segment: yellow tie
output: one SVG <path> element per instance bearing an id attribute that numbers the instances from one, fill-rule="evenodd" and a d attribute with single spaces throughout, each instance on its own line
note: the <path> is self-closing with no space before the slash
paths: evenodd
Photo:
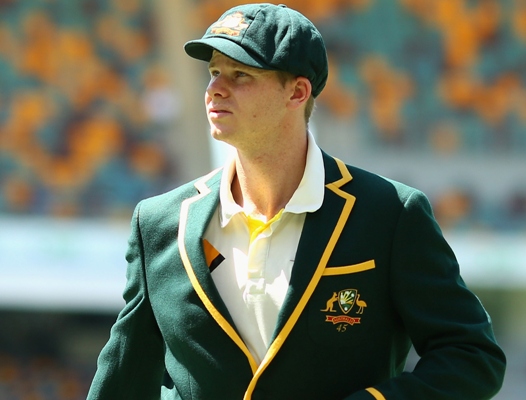
<path id="1" fill-rule="evenodd" d="M 250 244 L 258 237 L 258 235 L 270 226 L 274 222 L 280 219 L 284 209 L 282 209 L 273 217 L 269 221 L 265 222 L 259 219 L 251 217 L 247 215 L 247 219 L 250 236 Z"/>

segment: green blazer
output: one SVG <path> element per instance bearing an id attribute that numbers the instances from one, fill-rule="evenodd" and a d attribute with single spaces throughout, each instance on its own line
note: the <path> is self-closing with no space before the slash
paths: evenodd
<path id="1" fill-rule="evenodd" d="M 489 317 L 475 295 L 468 290 L 459 275 L 459 267 L 434 218 L 428 201 L 422 193 L 412 188 L 353 167 L 324 154 L 326 178 L 324 203 L 319 210 L 306 216 L 288 290 L 267 355 L 259 366 L 251 356 L 214 284 L 209 268 L 213 260 L 204 253 L 203 240 L 205 229 L 219 202 L 221 169 L 165 194 L 142 201 L 135 210 L 127 255 L 127 282 L 123 296 L 126 303 L 111 331 L 110 339 L 99 356 L 98 367 L 88 396 L 88 400 L 205 400 L 290 400 L 459 399 L 489 399 L 501 387 L 505 366 L 505 357 L 494 338 Z M 413 372 L 402 372 L 411 343 L 421 357 Z"/>

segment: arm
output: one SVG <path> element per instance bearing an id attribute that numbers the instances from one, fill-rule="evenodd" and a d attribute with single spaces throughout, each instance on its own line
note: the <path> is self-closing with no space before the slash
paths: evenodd
<path id="1" fill-rule="evenodd" d="M 489 317 L 476 296 L 467 289 L 459 274 L 458 264 L 452 251 L 446 242 L 432 214 L 431 207 L 426 197 L 420 192 L 414 192 L 409 195 L 400 216 L 392 246 L 391 297 L 417 352 L 421 358 L 412 373 L 406 372 L 376 386 L 349 396 L 347 400 L 398 399 L 402 400 L 417 399 L 435 400 L 456 399 L 462 400 L 477 399 L 489 399 L 501 388 L 505 367 L 505 356 L 495 341 Z"/>
<path id="2" fill-rule="evenodd" d="M 127 281 L 123 296 L 126 303 L 111 331 L 110 338 L 99 356 L 96 373 L 87 398 L 89 400 L 158 400 L 160 396 L 161 386 L 164 370 L 164 358 L 163 341 L 151 308 L 146 284 L 144 258 L 141 235 L 139 224 L 139 205 L 134 214 L 126 258 L 128 262 Z"/>

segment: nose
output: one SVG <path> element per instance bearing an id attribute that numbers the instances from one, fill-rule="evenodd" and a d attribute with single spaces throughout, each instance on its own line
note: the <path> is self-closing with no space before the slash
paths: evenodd
<path id="1" fill-rule="evenodd" d="M 213 97 L 219 96 L 222 97 L 226 97 L 228 92 L 227 88 L 225 84 L 225 80 L 223 76 L 221 75 L 215 75 L 217 76 L 212 76 L 206 90 L 208 96 Z"/>

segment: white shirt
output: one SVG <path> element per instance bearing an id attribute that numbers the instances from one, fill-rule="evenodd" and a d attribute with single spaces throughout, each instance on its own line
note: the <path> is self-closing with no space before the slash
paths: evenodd
<path id="1" fill-rule="evenodd" d="M 220 203 L 205 233 L 205 239 L 225 258 L 212 272 L 212 277 L 222 298 L 225 303 L 241 336 L 258 363 L 262 361 L 272 338 L 278 315 L 287 292 L 293 264 L 306 213 L 318 210 L 323 202 L 324 190 L 324 166 L 321 151 L 309 132 L 306 165 L 303 177 L 298 187 L 283 211 L 271 220 L 251 242 L 247 216 L 242 208 L 234 201 L 231 191 L 231 183 L 235 173 L 235 163 L 232 157 L 226 163 L 220 186 Z"/>

